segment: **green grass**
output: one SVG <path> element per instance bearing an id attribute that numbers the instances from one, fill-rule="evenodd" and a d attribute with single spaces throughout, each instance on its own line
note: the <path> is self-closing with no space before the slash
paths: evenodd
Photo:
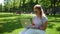
<path id="1" fill-rule="evenodd" d="M 30 19 L 31 21 L 31 18 L 35 15 L 33 14 L 24 14 L 18 15 L 11 13 L 0 13 L 0 34 L 18 34 L 23 30 L 25 29 L 23 28 L 22 27 L 20 19 Z M 48 17 L 48 25 L 46 31 L 47 34 L 60 34 L 60 15 L 52 16 L 48 15 L 50 16 L 46 16 Z"/>

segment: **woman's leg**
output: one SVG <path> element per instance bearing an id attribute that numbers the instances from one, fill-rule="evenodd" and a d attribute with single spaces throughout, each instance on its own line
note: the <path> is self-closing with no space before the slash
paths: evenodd
<path id="1" fill-rule="evenodd" d="M 41 30 L 37 30 L 37 33 L 40 34 L 45 34 L 45 31 Z"/>
<path id="2" fill-rule="evenodd" d="M 25 34 L 45 34 L 45 31 L 36 29 L 30 29 L 26 31 Z"/>
<path id="3" fill-rule="evenodd" d="M 34 31 L 34 29 L 29 29 L 24 33 L 27 34 L 34 34 L 35 29 Z"/>
<path id="4" fill-rule="evenodd" d="M 23 34 L 29 29 L 24 29 L 26 30 L 24 30 L 19 34 Z"/>
<path id="5" fill-rule="evenodd" d="M 41 33 L 42 34 L 46 34 L 46 32 L 42 30 Z"/>

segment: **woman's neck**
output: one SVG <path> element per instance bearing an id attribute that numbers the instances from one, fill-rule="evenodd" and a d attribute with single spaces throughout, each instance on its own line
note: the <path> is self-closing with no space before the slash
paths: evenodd
<path id="1" fill-rule="evenodd" d="M 42 16 L 41 15 L 37 15 L 38 18 L 42 18 Z"/>

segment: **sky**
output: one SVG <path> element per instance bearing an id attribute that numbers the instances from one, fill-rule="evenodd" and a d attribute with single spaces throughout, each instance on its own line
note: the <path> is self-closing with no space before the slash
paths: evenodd
<path id="1" fill-rule="evenodd" d="M 0 5 L 2 3 L 3 6 L 4 4 L 4 0 L 0 0 Z"/>

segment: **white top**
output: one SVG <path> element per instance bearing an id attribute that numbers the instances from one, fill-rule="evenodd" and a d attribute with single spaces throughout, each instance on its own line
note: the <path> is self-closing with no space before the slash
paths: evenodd
<path id="1" fill-rule="evenodd" d="M 42 26 L 42 24 L 48 21 L 46 16 L 42 16 L 42 19 L 41 19 L 36 16 L 34 16 L 33 19 L 35 25 Z"/>

